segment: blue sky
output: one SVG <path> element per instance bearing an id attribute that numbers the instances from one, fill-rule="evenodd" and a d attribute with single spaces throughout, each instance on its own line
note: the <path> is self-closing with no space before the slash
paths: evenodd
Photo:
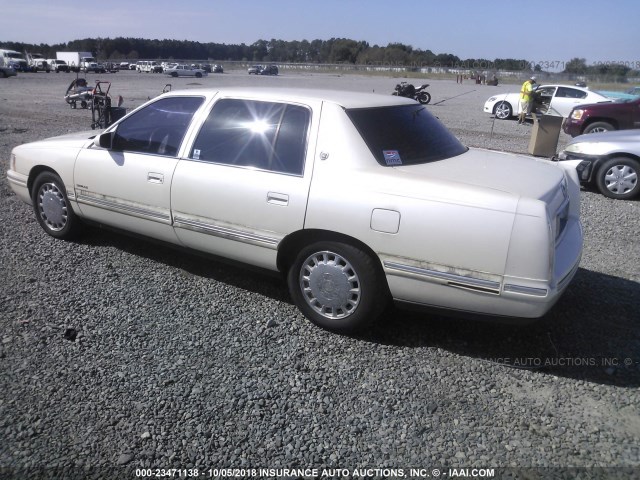
<path id="1" fill-rule="evenodd" d="M 324 0 L 313 2 L 301 0 L 118 0 L 0 0 L 0 10 L 3 18 L 0 40 L 50 44 L 90 37 L 132 37 L 186 40 L 221 43 L 252 43 L 258 39 L 307 40 L 344 37 L 384 46 L 391 42 L 399 42 L 436 53 L 450 53 L 462 58 L 515 58 L 538 62 L 566 62 L 574 57 L 586 58 L 589 63 L 629 61 L 633 68 L 640 68 L 640 51 L 637 33 L 640 16 L 636 1 L 624 0 L 607 2 L 590 0 L 541 0 L 528 2 L 501 0 L 411 0 L 407 1 L 367 0 Z"/>

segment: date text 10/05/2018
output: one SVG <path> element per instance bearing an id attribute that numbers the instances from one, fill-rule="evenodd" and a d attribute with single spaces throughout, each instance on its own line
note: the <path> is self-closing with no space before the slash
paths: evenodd
<path id="1" fill-rule="evenodd" d="M 568 62 L 560 60 L 518 61 L 492 61 L 479 60 L 475 61 L 460 61 L 448 63 L 438 62 L 425 66 L 446 68 L 463 69 L 488 70 L 519 70 L 530 71 L 541 70 L 545 71 L 549 70 L 558 71 L 562 71 L 571 66 Z M 604 61 L 595 61 L 584 67 L 591 68 L 627 68 L 631 70 L 640 70 L 640 60 L 632 61 L 618 60 L 608 60 Z"/>

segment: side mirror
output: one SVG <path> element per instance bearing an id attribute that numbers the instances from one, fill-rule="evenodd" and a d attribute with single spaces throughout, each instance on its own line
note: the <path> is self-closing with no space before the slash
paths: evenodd
<path id="1" fill-rule="evenodd" d="M 115 136 L 115 132 L 107 132 L 109 133 L 104 133 L 96 136 L 93 141 L 94 145 L 103 148 L 108 149 L 112 149 L 114 134 Z"/>

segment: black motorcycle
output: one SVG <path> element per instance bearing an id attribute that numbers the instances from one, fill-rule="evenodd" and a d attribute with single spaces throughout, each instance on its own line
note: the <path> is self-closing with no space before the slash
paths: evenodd
<path id="1" fill-rule="evenodd" d="M 395 90 L 392 95 L 400 96 L 413 99 L 417 101 L 422 104 L 428 104 L 431 99 L 431 95 L 425 90 L 430 84 L 423 84 L 416 88 L 415 86 L 406 82 L 402 82 L 396 85 Z"/>

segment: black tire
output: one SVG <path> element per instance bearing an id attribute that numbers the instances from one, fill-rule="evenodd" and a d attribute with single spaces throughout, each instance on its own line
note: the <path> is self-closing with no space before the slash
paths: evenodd
<path id="1" fill-rule="evenodd" d="M 64 184 L 58 175 L 48 171 L 39 174 L 34 181 L 31 193 L 32 203 L 37 221 L 45 232 L 54 237 L 60 239 L 71 239 L 78 235 L 81 229 L 81 221 L 75 214 L 68 200 Z"/>
<path id="2" fill-rule="evenodd" d="M 431 100 L 431 96 L 428 92 L 424 91 L 426 92 L 420 92 L 417 96 L 417 100 L 422 104 L 428 104 Z"/>
<path id="3" fill-rule="evenodd" d="M 513 114 L 513 109 L 510 103 L 505 101 L 501 101 L 496 104 L 493 110 L 495 117 L 500 120 L 505 120 L 510 118 Z"/>
<path id="4" fill-rule="evenodd" d="M 383 272 L 375 259 L 365 252 L 349 244 L 331 241 L 324 241 L 307 246 L 300 251 L 288 272 L 287 281 L 291 297 L 304 315 L 315 324 L 325 329 L 341 333 L 348 333 L 361 330 L 375 322 L 381 315 L 388 301 L 388 292 Z"/>
<path id="5" fill-rule="evenodd" d="M 597 133 L 616 130 L 614 126 L 606 122 L 593 122 L 586 127 L 583 132 L 585 134 L 593 133 Z"/>
<path id="6" fill-rule="evenodd" d="M 616 157 L 608 160 L 603 163 L 598 170 L 596 178 L 596 184 L 600 192 L 607 197 L 615 199 L 630 199 L 636 196 L 640 193 L 640 185 L 638 181 L 640 174 L 640 162 L 634 159 L 626 157 Z"/>
<path id="7" fill-rule="evenodd" d="M 172 72 L 171 75 L 172 77 L 176 78 L 178 77 L 178 73 L 176 72 Z"/>
<path id="8" fill-rule="evenodd" d="M 202 74 L 199 72 L 197 72 L 195 76 L 197 77 L 195 78 L 202 78 Z"/>

